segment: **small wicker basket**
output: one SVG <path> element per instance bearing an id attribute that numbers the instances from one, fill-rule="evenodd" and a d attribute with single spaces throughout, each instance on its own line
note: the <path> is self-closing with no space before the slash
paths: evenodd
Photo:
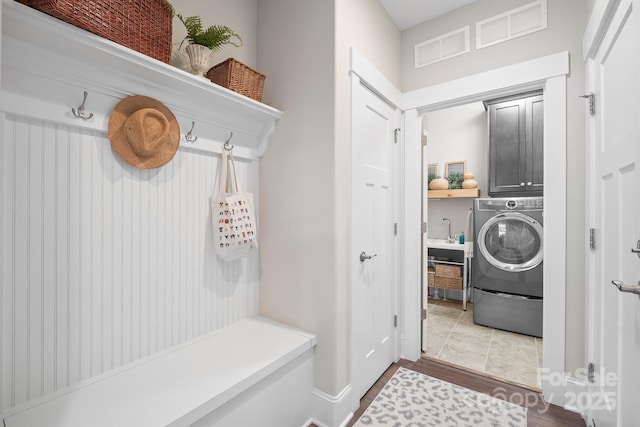
<path id="1" fill-rule="evenodd" d="M 214 83 L 222 86 L 253 99 L 260 102 L 262 101 L 262 97 L 265 75 L 259 73 L 242 63 L 232 58 L 230 58 L 214 66 L 207 72 L 206 76 Z"/>
<path id="2" fill-rule="evenodd" d="M 172 16 L 165 0 L 17 0 L 21 3 L 78 27 L 168 64 L 171 58 Z"/>
<path id="3" fill-rule="evenodd" d="M 435 272 L 436 276 L 445 277 L 456 278 L 460 278 L 462 275 L 462 267 L 457 265 L 439 264 L 435 264 Z"/>

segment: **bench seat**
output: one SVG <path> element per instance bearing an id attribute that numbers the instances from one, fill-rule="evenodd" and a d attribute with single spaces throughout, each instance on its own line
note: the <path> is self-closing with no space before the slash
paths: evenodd
<path id="1" fill-rule="evenodd" d="M 7 427 L 63 426 L 74 427 L 225 425 L 237 425 L 256 422 L 260 425 L 303 425 L 311 416 L 311 400 L 313 381 L 313 349 L 316 343 L 316 336 L 261 318 L 244 319 L 208 335 L 56 393 L 47 398 L 11 413 L 4 419 Z M 293 405 L 292 414 L 273 414 L 270 412 L 286 412 L 278 408 Z M 295 400 L 280 402 L 284 399 Z"/>

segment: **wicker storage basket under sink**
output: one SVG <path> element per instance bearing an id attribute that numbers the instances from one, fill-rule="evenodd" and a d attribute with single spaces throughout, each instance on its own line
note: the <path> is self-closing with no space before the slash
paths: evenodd
<path id="1" fill-rule="evenodd" d="M 435 264 L 434 287 L 445 289 L 458 290 L 462 290 L 463 288 L 462 267 L 457 265 L 439 264 Z"/>

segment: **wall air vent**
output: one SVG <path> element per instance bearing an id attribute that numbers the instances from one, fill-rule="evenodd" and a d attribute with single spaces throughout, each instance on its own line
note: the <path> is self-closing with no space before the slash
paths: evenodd
<path id="1" fill-rule="evenodd" d="M 469 30 L 469 26 L 467 26 L 420 43 L 415 45 L 415 69 L 458 56 L 470 52 Z"/>
<path id="2" fill-rule="evenodd" d="M 546 29 L 547 27 L 547 0 L 539 0 L 476 23 L 476 49 L 480 49 L 500 43 L 535 32 Z"/>

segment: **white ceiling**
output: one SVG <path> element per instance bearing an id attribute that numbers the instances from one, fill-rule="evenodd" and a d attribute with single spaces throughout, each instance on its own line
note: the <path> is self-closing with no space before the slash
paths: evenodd
<path id="1" fill-rule="evenodd" d="M 399 29 L 403 30 L 436 17 L 473 2 L 477 0 L 379 0 Z"/>

